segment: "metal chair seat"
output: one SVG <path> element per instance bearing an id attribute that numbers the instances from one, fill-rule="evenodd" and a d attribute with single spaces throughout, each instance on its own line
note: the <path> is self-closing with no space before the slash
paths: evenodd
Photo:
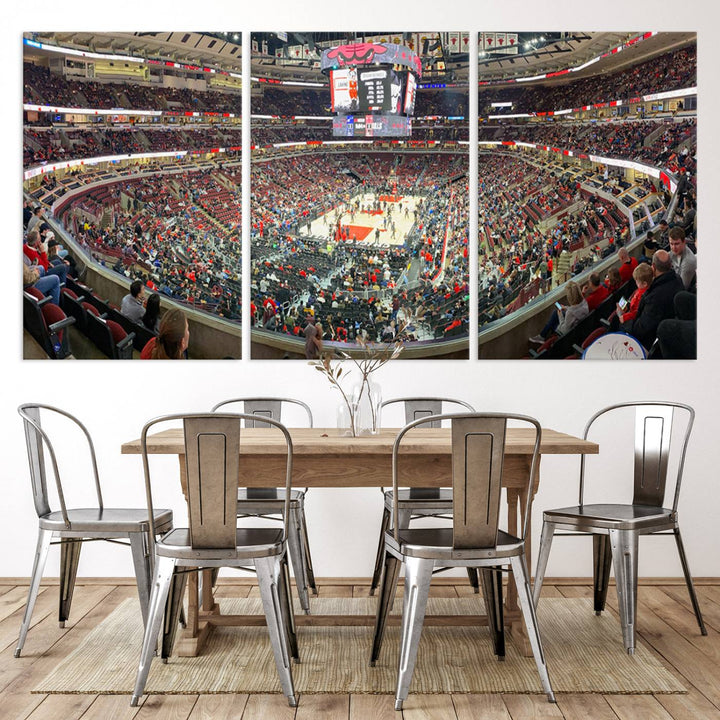
<path id="1" fill-rule="evenodd" d="M 696 413 L 690 406 L 678 403 L 659 401 L 621 403 L 607 407 L 594 414 L 586 424 L 583 439 L 598 432 L 597 426 L 603 426 L 610 436 L 611 455 L 617 455 L 617 441 L 628 437 L 628 411 L 634 411 L 634 440 L 633 473 L 633 491 L 631 503 L 622 504 L 584 503 L 586 455 L 581 456 L 579 483 L 578 505 L 545 511 L 533 593 L 534 604 L 538 603 L 555 531 L 560 530 L 557 536 L 587 534 L 593 536 L 594 611 L 599 615 L 605 608 L 610 572 L 614 566 L 619 612 L 625 649 L 628 654 L 634 654 L 637 601 L 639 537 L 657 534 L 673 534 L 689 594 L 701 635 L 707 635 L 686 557 L 679 527 L 677 511 L 686 452 Z M 677 470 L 674 486 L 672 509 L 663 507 L 670 490 L 668 478 L 671 450 Z"/>
<path id="2" fill-rule="evenodd" d="M 400 488 L 398 492 L 398 498 L 399 510 L 410 510 L 413 515 L 424 516 L 432 514 L 446 514 L 452 511 L 452 490 L 448 488 Z M 384 492 L 385 508 L 391 512 L 393 507 L 393 492 L 389 490 Z"/>
<path id="3" fill-rule="evenodd" d="M 114 533 L 122 537 L 130 533 L 141 533 L 149 530 L 147 509 L 113 508 L 81 508 L 79 509 L 67 509 L 67 518 L 71 527 L 66 526 L 62 511 L 54 511 L 39 518 L 39 526 L 46 530 L 61 532 L 64 537 L 79 536 L 89 533 L 102 533 L 104 537 L 109 537 Z M 156 509 L 154 513 L 155 524 L 160 532 L 164 532 L 171 528 L 173 517 L 172 511 L 168 509 Z"/>
<path id="4" fill-rule="evenodd" d="M 556 523 L 560 529 L 599 529 L 635 530 L 640 531 L 644 527 L 652 528 L 652 533 L 659 530 L 658 524 L 666 523 L 668 528 L 672 528 L 674 521 L 674 513 L 672 509 L 646 505 L 622 504 L 590 504 L 586 505 L 554 509 L 543 513 L 544 521 Z"/>
<path id="5" fill-rule="evenodd" d="M 454 561 L 479 561 L 488 560 L 490 565 L 497 564 L 497 558 L 505 558 L 525 552 L 523 541 L 501 530 L 497 531 L 497 544 L 489 548 L 458 549 L 453 547 L 453 528 L 449 527 L 441 528 L 411 528 L 399 530 L 397 542 L 392 532 L 387 532 L 385 536 L 386 549 L 403 556 L 441 560 L 450 567 Z"/>
<path id="6" fill-rule="evenodd" d="M 239 488 L 238 493 L 238 515 L 281 514 L 285 499 L 285 491 L 281 488 Z M 292 489 L 290 493 L 290 510 L 298 510 L 304 505 L 305 491 Z"/>
<path id="7" fill-rule="evenodd" d="M 189 528 L 176 528 L 165 535 L 156 542 L 156 552 L 158 556 L 172 557 L 203 562 L 215 560 L 222 555 L 220 566 L 229 559 L 234 559 L 275 556 L 284 553 L 283 538 L 283 533 L 282 529 L 266 528 L 237 528 L 236 533 L 235 547 L 226 549 L 221 551 L 215 548 L 207 549 L 193 548 Z"/>
<path id="8" fill-rule="evenodd" d="M 149 534 L 153 528 L 160 534 L 172 529 L 173 515 L 171 509 L 154 510 L 154 522 L 150 523 L 147 508 L 108 508 L 104 506 L 94 446 L 89 432 L 81 422 L 67 412 L 51 406 L 33 403 L 21 405 L 17 410 L 23 419 L 35 508 L 38 518 L 38 536 L 27 601 L 14 657 L 19 657 L 23 649 L 51 543 L 60 541 L 59 624 L 62 628 L 69 617 L 82 546 L 85 541 L 106 540 L 113 542 L 124 539 L 130 546 L 143 622 L 147 622 L 152 571 Z M 94 485 L 97 507 L 67 508 L 60 467 L 72 463 L 67 459 L 60 463 L 47 430 L 61 423 L 67 425 L 75 435 L 81 434 L 80 443 L 72 433 L 63 440 L 72 451 L 73 487 L 80 487 L 84 469 Z M 54 478 L 59 510 L 53 510 L 48 489 L 48 470 Z"/>

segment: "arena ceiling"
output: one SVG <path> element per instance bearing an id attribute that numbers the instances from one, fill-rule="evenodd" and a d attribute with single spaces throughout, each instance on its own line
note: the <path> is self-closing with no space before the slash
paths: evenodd
<path id="1" fill-rule="evenodd" d="M 129 54 L 149 58 L 164 59 L 192 65 L 204 65 L 241 73 L 241 31 L 203 32 L 53 32 L 26 32 L 26 36 L 41 42 L 77 49 L 116 54 Z M 499 81 L 516 77 L 531 76 L 578 66 L 626 42 L 640 32 L 539 32 L 518 32 L 518 54 L 513 56 L 492 56 L 479 54 L 479 79 Z M 364 31 L 336 33 L 287 32 L 287 40 L 278 38 L 278 33 L 253 33 L 253 39 L 267 43 L 268 54 L 252 53 L 252 75 L 290 79 L 327 81 L 311 60 L 280 60 L 274 56 L 275 50 L 285 44 L 311 44 L 332 40 L 351 42 L 363 35 L 375 35 L 381 32 Z M 696 42 L 696 32 L 662 32 L 610 56 L 569 77 L 565 76 L 551 82 L 561 83 L 600 73 L 615 71 L 651 58 L 669 50 Z M 461 83 L 468 75 L 468 59 L 466 55 L 446 55 L 447 70 Z M 26 48 L 26 55 L 43 56 L 42 51 Z"/>

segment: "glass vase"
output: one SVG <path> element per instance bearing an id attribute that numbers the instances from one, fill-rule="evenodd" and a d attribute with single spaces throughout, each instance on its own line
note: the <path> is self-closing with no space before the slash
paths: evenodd
<path id="1" fill-rule="evenodd" d="M 379 432 L 381 424 L 381 409 L 382 395 L 380 385 L 369 380 L 360 385 L 356 386 L 353 392 L 353 399 L 357 409 L 355 419 L 355 436 L 369 435 L 373 435 Z"/>

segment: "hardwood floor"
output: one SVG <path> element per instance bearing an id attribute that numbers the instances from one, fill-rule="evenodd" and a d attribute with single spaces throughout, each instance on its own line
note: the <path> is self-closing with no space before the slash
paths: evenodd
<path id="1" fill-rule="evenodd" d="M 563 718 L 567 720 L 707 720 L 720 718 L 720 582 L 698 581 L 698 591 L 709 635 L 701 638 L 683 583 L 644 582 L 639 590 L 638 635 L 667 666 L 683 679 L 690 692 L 685 695 L 559 695 L 557 705 L 548 704 L 542 695 L 410 695 L 402 713 L 395 713 L 390 695 L 302 695 L 298 709 L 290 709 L 281 695 L 189 695 L 145 696 L 140 707 L 131 709 L 127 695 L 33 695 L 30 690 L 108 614 L 135 591 L 130 581 L 86 579 L 77 583 L 70 620 L 66 629 L 57 628 L 57 585 L 42 586 L 22 658 L 14 659 L 13 654 L 28 586 L 9 579 L 0 581 L 0 718 L 7 720 L 304 720 L 320 717 L 330 720 L 536 720 L 542 718 Z M 333 580 L 320 584 L 320 596 L 367 596 L 369 585 L 357 580 Z M 586 580 L 545 582 L 544 595 L 574 597 L 590 595 L 592 589 Z M 468 594 L 468 587 L 458 579 L 434 580 L 433 595 L 454 597 Z M 254 596 L 258 589 L 249 581 L 221 581 L 219 596 Z M 617 604 L 613 587 L 608 595 L 609 612 L 616 612 Z"/>

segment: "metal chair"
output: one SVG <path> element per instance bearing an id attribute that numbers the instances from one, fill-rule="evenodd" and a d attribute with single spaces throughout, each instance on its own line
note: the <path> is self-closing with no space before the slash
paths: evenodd
<path id="1" fill-rule="evenodd" d="M 40 404 L 23 404 L 18 409 L 24 425 L 34 503 L 38 518 L 38 537 L 27 602 L 15 655 L 19 658 L 25 641 L 50 545 L 59 542 L 61 551 L 60 573 L 59 623 L 62 628 L 69 617 L 82 543 L 93 540 L 105 540 L 116 543 L 122 539 L 128 540 L 131 548 L 143 621 L 147 620 L 152 572 L 149 531 L 164 533 L 172 528 L 172 510 L 156 509 L 153 518 L 149 523 L 146 509 L 112 508 L 104 507 L 94 446 L 90 434 L 82 423 L 70 414 L 57 408 Z M 72 422 L 71 428 L 81 430 L 87 443 L 97 500 L 97 507 L 67 508 L 56 452 L 41 421 L 41 416 L 47 421 L 61 416 Z M 49 496 L 46 469 L 48 458 L 55 480 L 59 510 L 53 510 Z M 73 449 L 82 450 L 78 443 Z"/>
<path id="2" fill-rule="evenodd" d="M 310 551 L 304 504 L 306 489 L 291 489 L 288 534 L 288 547 L 301 606 L 306 615 L 310 613 L 308 588 L 317 596 L 317 590 Z M 245 423 L 245 427 L 263 426 L 262 418 L 270 418 L 281 423 L 283 405 L 296 405 L 303 409 L 307 417 L 308 427 L 313 427 L 313 419 L 311 410 L 303 401 L 287 398 L 236 398 L 217 403 L 212 409 L 213 413 L 223 407 L 227 411 L 227 406 L 238 403 L 243 407 L 243 412 L 253 417 Z M 238 517 L 261 517 L 274 520 L 281 519 L 285 499 L 284 489 L 268 488 L 240 488 L 238 495 Z"/>
<path id="3" fill-rule="evenodd" d="M 292 707 L 297 705 L 289 657 L 298 658 L 286 555 L 287 524 L 290 506 L 289 496 L 292 472 L 292 441 L 286 427 L 268 417 L 262 422 L 283 432 L 287 446 L 283 529 L 237 527 L 236 504 L 240 467 L 240 446 L 241 420 L 252 421 L 253 415 L 206 413 L 163 416 L 150 421 L 142 428 L 141 443 L 148 507 L 151 516 L 153 507 L 152 488 L 147 438 L 150 430 L 163 423 L 182 421 L 185 447 L 189 527 L 172 530 L 154 543 L 155 568 L 149 613 L 131 705 L 135 707 L 143 693 L 164 615 L 165 619 L 161 647 L 161 658 L 165 661 L 172 651 L 187 573 L 199 569 L 254 566 L 256 573 L 276 665 L 282 689 Z"/>
<path id="4" fill-rule="evenodd" d="M 647 401 L 617 404 L 601 410 L 591 417 L 582 436 L 586 440 L 595 422 L 607 413 L 628 408 L 635 408 L 634 477 L 633 496 L 631 504 L 585 504 L 585 455 L 580 456 L 579 505 L 545 511 L 534 588 L 534 603 L 538 603 L 555 530 L 569 531 L 557 536 L 592 534 L 593 540 L 594 607 L 598 616 L 605 608 L 610 570 L 614 563 L 620 617 L 625 650 L 633 655 L 635 647 L 635 622 L 637 611 L 638 542 L 641 535 L 674 534 L 690 597 L 702 635 L 707 635 L 690 573 L 679 528 L 677 509 L 686 451 L 695 415 L 693 408 L 679 403 Z M 672 508 L 663 507 L 671 446 L 679 452 Z M 671 438 L 676 411 L 684 413 L 685 423 L 679 436 Z M 615 417 L 613 426 L 623 428 L 622 422 Z"/>
<path id="5" fill-rule="evenodd" d="M 401 565 L 405 566 L 405 580 L 401 643 L 395 709 L 400 711 L 408 694 L 416 660 L 432 575 L 436 566 L 479 568 L 483 586 L 483 595 L 495 653 L 501 660 L 505 654 L 502 602 L 502 568 L 510 565 L 517 588 L 519 602 L 543 688 L 550 702 L 554 702 L 533 604 L 525 556 L 525 543 L 530 507 L 530 487 L 538 461 L 541 433 L 540 424 L 534 419 L 527 416 L 471 413 L 433 416 L 419 419 L 405 426 L 397 435 L 393 448 L 392 464 L 395 517 L 399 511 L 398 491 L 398 457 L 401 441 L 407 432 L 421 425 L 447 419 L 451 421 L 452 443 L 453 527 L 414 529 L 400 528 L 398 524 L 385 534 L 384 572 L 378 606 L 370 665 L 374 666 L 379 656 L 385 627 L 394 596 Z M 501 497 L 501 479 L 507 420 L 519 421 L 533 428 L 535 441 L 528 481 L 527 503 L 525 509 L 522 537 L 513 537 L 499 528 Z"/>
<path id="6" fill-rule="evenodd" d="M 398 527 L 402 529 L 408 528 L 411 520 L 423 517 L 436 517 L 449 518 L 452 512 L 452 491 L 447 488 L 411 488 L 399 490 L 398 503 Z M 474 413 L 474 408 L 464 401 L 448 398 L 434 398 L 415 397 L 386 400 L 381 405 L 381 409 L 400 403 L 404 403 L 405 425 L 421 418 L 442 414 L 444 405 L 455 405 Z M 383 568 L 384 548 L 384 536 L 390 527 L 394 498 L 394 492 L 381 488 L 384 498 L 384 505 L 375 564 L 369 594 L 373 595 L 380 582 Z M 468 568 L 468 576 L 475 593 L 479 592 L 478 575 L 474 568 Z M 428 427 L 440 427 L 440 421 L 433 421 Z"/>

